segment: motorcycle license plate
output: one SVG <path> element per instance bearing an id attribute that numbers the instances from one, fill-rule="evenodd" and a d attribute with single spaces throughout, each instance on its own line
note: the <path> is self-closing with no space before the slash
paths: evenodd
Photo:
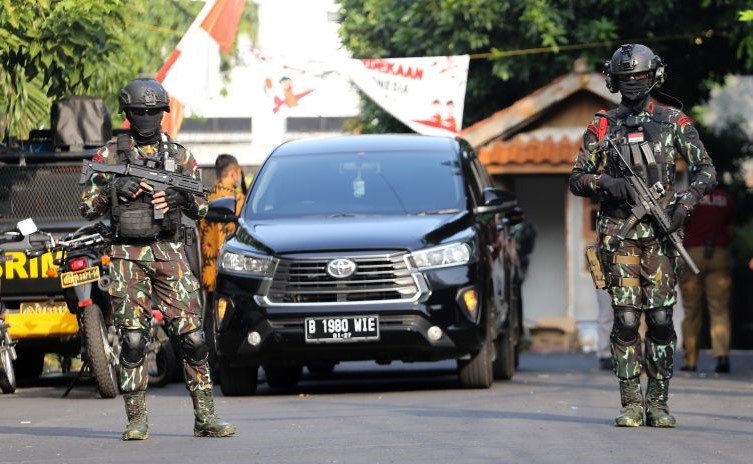
<path id="1" fill-rule="evenodd" d="M 95 266 L 72 272 L 65 272 L 60 274 L 61 287 L 66 288 L 73 287 L 97 281 L 100 279 L 100 272 L 98 266 Z"/>
<path id="2" fill-rule="evenodd" d="M 51 303 L 47 302 L 21 302 L 19 310 L 19 314 L 68 314 L 68 309 L 65 302 L 55 302 Z"/>
<path id="3" fill-rule="evenodd" d="M 362 316 L 324 317 L 306 318 L 304 322 L 305 330 L 305 340 L 309 343 L 343 343 L 380 340 L 379 329 L 379 317 L 375 315 Z"/>

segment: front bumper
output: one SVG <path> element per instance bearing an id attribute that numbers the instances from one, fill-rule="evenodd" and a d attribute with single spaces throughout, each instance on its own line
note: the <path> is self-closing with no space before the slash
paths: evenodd
<path id="1" fill-rule="evenodd" d="M 325 304 L 265 305 L 263 300 L 254 296 L 262 282 L 230 274 L 219 273 L 214 308 L 223 308 L 223 314 L 216 313 L 217 342 L 216 347 L 219 357 L 232 365 L 290 364 L 304 364 L 316 361 L 338 362 L 342 361 L 373 360 L 378 362 L 401 361 L 430 361 L 458 358 L 479 350 L 486 334 L 482 317 L 471 318 L 465 311 L 459 293 L 472 287 L 482 294 L 475 281 L 475 272 L 473 266 L 460 266 L 428 272 L 424 275 L 432 292 L 421 301 L 356 302 L 332 305 Z M 326 343 L 309 343 L 305 340 L 304 319 L 309 317 L 366 316 L 379 315 L 379 340 Z M 432 326 L 441 328 L 442 336 L 434 340 L 427 334 Z M 483 303 L 476 311 L 485 311 Z"/>

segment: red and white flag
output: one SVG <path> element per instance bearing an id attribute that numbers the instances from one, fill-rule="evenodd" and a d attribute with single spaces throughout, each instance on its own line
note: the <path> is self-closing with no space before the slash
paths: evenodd
<path id="1" fill-rule="evenodd" d="M 347 60 L 347 75 L 359 88 L 380 106 L 417 133 L 428 135 L 457 135 L 461 128 L 469 62 L 469 55 L 379 59 L 357 59 Z"/>
<path id="2" fill-rule="evenodd" d="M 207 0 L 205 5 L 155 77 L 166 89 L 170 97 L 170 112 L 165 114 L 162 123 L 163 130 L 169 134 L 172 139 L 176 138 L 182 124 L 185 105 L 190 105 L 210 92 L 218 90 L 221 84 L 219 80 L 220 52 L 230 53 L 236 35 L 245 0 Z"/>

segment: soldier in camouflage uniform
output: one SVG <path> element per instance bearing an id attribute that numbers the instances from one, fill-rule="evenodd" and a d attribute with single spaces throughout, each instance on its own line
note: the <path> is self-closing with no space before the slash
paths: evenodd
<path id="1" fill-rule="evenodd" d="M 193 401 L 195 415 L 194 436 L 228 436 L 235 433 L 235 427 L 217 417 L 214 412 L 211 381 L 207 363 L 208 350 L 201 327 L 201 306 L 198 281 L 191 272 L 184 249 L 180 216 L 182 212 L 192 219 L 203 217 L 207 211 L 206 200 L 169 188 L 163 192 L 154 192 L 151 186 L 136 179 L 97 172 L 86 183 L 80 208 L 81 214 L 88 220 L 96 219 L 109 212 L 114 232 L 110 275 L 113 283 L 109 290 L 122 346 L 120 361 L 120 388 L 125 400 L 128 423 L 123 440 L 142 440 L 148 438 L 145 392 L 148 382 L 146 359 L 153 296 L 165 318 L 170 335 L 179 339 L 185 354 L 184 365 L 185 382 Z M 120 92 L 120 111 L 124 110 L 131 125 L 131 134 L 121 135 L 97 151 L 92 161 L 112 164 L 135 163 L 198 177 L 197 164 L 189 151 L 179 144 L 169 141 L 161 131 L 160 125 L 164 111 L 169 111 L 169 99 L 163 87 L 153 79 L 139 78 L 128 83 Z M 154 209 L 162 210 L 165 219 L 154 219 Z"/>
<path id="2" fill-rule="evenodd" d="M 617 426 L 639 426 L 645 423 L 657 427 L 674 427 L 676 423 L 667 406 L 669 381 L 672 376 L 676 337 L 672 320 L 678 261 L 675 251 L 667 241 L 657 234 L 649 217 L 632 226 L 625 225 L 631 214 L 628 184 L 619 166 L 619 159 L 611 147 L 603 142 L 605 138 L 612 139 L 634 171 L 650 185 L 660 182 L 667 192 L 662 199 L 672 223 L 672 231 L 679 230 L 699 200 L 715 186 L 715 169 L 689 118 L 678 109 L 659 105 L 649 94 L 665 80 L 664 64 L 649 48 L 639 44 L 628 44 L 619 48 L 604 66 L 608 90 L 621 93 L 622 100 L 618 108 L 597 113 L 586 131 L 570 177 L 570 189 L 577 196 L 600 196 L 601 204 L 597 228 L 601 261 L 614 311 L 614 323 L 611 336 L 611 348 L 615 373 L 618 378 L 623 409 L 615 421 Z M 687 162 L 690 186 L 685 192 L 675 193 L 673 185 L 678 154 Z M 641 313 L 646 315 L 647 328 L 645 344 L 641 343 L 639 328 Z M 644 401 L 640 383 L 642 366 L 649 378 Z"/>

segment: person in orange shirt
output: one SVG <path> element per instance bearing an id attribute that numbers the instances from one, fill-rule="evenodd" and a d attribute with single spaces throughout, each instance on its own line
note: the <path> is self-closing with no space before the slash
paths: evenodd
<path id="1" fill-rule="evenodd" d="M 201 278 L 201 284 L 206 296 L 206 301 L 204 315 L 204 326 L 205 336 L 209 349 L 209 361 L 213 374 L 218 367 L 215 347 L 214 296 L 216 281 L 217 261 L 220 248 L 227 238 L 233 235 L 236 230 L 236 224 L 232 222 L 214 222 L 205 218 L 199 221 L 199 229 L 202 259 Z M 206 197 L 210 203 L 214 200 L 225 197 L 235 197 L 235 216 L 239 215 L 244 201 L 245 181 L 240 165 L 234 156 L 227 154 L 220 154 L 215 161 L 215 169 L 217 181 Z"/>
<path id="2" fill-rule="evenodd" d="M 213 222 L 203 218 L 199 223 L 199 229 L 201 244 L 202 259 L 201 282 L 203 288 L 207 295 L 207 301 L 211 303 L 215 286 L 215 280 L 217 265 L 217 259 L 220 248 L 226 239 L 235 233 L 236 223 L 227 223 Z M 244 200 L 244 196 L 239 187 L 240 182 L 244 180 L 241 169 L 236 157 L 228 154 L 221 154 L 216 158 L 215 165 L 217 181 L 208 194 L 207 198 L 209 202 L 224 197 L 235 197 L 235 214 L 239 216 Z"/>

